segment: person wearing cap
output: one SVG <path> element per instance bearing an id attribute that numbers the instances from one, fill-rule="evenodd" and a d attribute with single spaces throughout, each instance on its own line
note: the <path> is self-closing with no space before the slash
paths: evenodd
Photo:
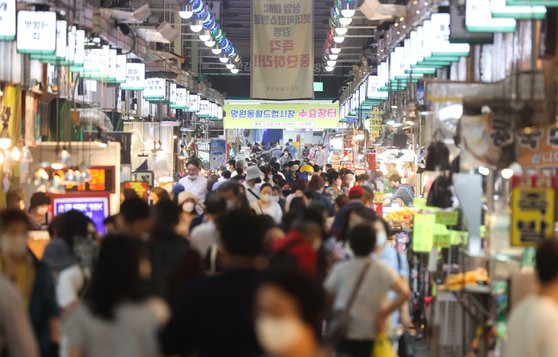
<path id="1" fill-rule="evenodd" d="M 189 192 L 193 194 L 199 201 L 204 202 L 207 192 L 207 179 L 200 174 L 200 163 L 198 159 L 193 158 L 186 163 L 188 175 L 182 178 L 179 182 L 184 188 L 185 192 Z"/>
<path id="2" fill-rule="evenodd" d="M 43 230 L 47 228 L 49 224 L 52 219 L 52 217 L 48 210 L 51 200 L 45 193 L 41 192 L 36 192 L 31 196 L 29 210 L 29 214 L 31 226 L 31 230 Z"/>
<path id="3" fill-rule="evenodd" d="M 260 190 L 259 185 L 255 184 L 257 180 L 262 178 L 263 174 L 257 166 L 251 166 L 247 168 L 246 173 L 245 181 L 243 185 L 246 191 L 246 196 L 250 204 L 259 200 Z"/>
<path id="4" fill-rule="evenodd" d="M 354 186 L 349 190 L 348 195 L 350 200 L 348 204 L 344 206 L 336 213 L 334 221 L 331 228 L 331 234 L 338 237 L 346 223 L 347 219 L 352 211 L 361 207 L 368 207 L 364 205 L 374 200 L 370 196 L 371 191 L 366 190 L 361 186 Z M 372 209 L 371 211 L 375 216 L 375 213 Z"/>

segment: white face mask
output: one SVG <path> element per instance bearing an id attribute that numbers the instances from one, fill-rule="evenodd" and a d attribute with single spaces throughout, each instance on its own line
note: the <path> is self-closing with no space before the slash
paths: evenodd
<path id="1" fill-rule="evenodd" d="M 271 196 L 270 198 L 271 202 L 275 202 L 278 203 L 279 201 L 279 196 Z"/>
<path id="2" fill-rule="evenodd" d="M 376 234 L 376 247 L 379 248 L 383 248 L 387 241 L 387 235 L 385 231 L 383 230 L 379 230 Z"/>
<path id="3" fill-rule="evenodd" d="M 3 254 L 13 256 L 21 256 L 25 254 L 27 250 L 27 237 L 23 235 L 21 236 L 13 236 L 3 235 L 0 239 L 0 250 Z"/>
<path id="4" fill-rule="evenodd" d="M 268 203 L 270 200 L 270 195 L 268 194 L 262 194 L 261 193 L 260 198 L 263 203 Z"/>
<path id="5" fill-rule="evenodd" d="M 48 206 L 43 206 L 45 205 L 37 207 L 36 211 L 38 215 L 44 215 L 46 214 L 48 210 Z"/>
<path id="6" fill-rule="evenodd" d="M 188 176 L 191 181 L 193 181 L 197 179 L 198 175 L 190 175 Z"/>
<path id="7" fill-rule="evenodd" d="M 195 206 L 196 205 L 192 202 L 187 202 L 183 203 L 182 207 L 185 212 L 189 212 L 189 213 L 193 211 Z"/>
<path id="8" fill-rule="evenodd" d="M 289 317 L 282 318 L 278 318 L 262 315 L 256 319 L 256 331 L 257 337 L 264 350 L 273 355 L 283 354 L 293 348 L 302 334 L 303 325 L 298 319 Z"/>

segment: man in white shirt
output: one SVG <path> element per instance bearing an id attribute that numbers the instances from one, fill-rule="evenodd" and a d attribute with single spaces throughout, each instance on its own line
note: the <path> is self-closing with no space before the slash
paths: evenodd
<path id="1" fill-rule="evenodd" d="M 249 166 L 246 171 L 246 175 L 244 184 L 247 199 L 250 204 L 255 201 L 259 200 L 260 189 L 258 184 L 257 186 L 256 180 L 262 178 L 263 174 L 257 166 Z"/>
<path id="2" fill-rule="evenodd" d="M 219 233 L 215 221 L 221 216 L 226 213 L 227 205 L 226 200 L 218 193 L 213 192 L 208 195 L 207 199 L 205 202 L 206 210 L 204 223 L 201 224 L 193 229 L 190 235 L 190 241 L 193 248 L 195 249 L 204 257 L 211 246 L 219 242 Z"/>
<path id="3" fill-rule="evenodd" d="M 508 336 L 504 356 L 509 357 L 554 357 L 558 355 L 558 251 L 558 239 L 549 239 L 541 244 L 536 255 L 536 266 L 540 287 L 539 293 L 525 298 L 512 310 L 508 324 Z"/>
<path id="4" fill-rule="evenodd" d="M 323 145 L 319 145 L 317 150 L 315 153 L 315 162 L 319 167 L 323 169 L 323 168 L 326 163 L 327 159 L 327 155 L 323 147 Z"/>
<path id="5" fill-rule="evenodd" d="M 187 175 L 179 180 L 179 182 L 184 188 L 184 192 L 189 192 L 195 196 L 200 202 L 204 202 L 207 192 L 207 179 L 200 175 L 200 165 L 199 160 L 195 159 L 190 159 L 187 163 Z"/>

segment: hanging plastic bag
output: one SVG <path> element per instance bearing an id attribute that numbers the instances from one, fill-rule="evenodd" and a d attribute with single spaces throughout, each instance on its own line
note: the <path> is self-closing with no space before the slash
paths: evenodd
<path id="1" fill-rule="evenodd" d="M 372 352 L 371 357 L 397 357 L 394 351 L 390 341 L 385 334 L 380 334 L 375 338 L 374 342 L 374 346 Z"/>

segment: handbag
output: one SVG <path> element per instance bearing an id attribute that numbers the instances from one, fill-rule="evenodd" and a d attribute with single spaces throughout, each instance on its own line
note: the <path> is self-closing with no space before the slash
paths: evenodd
<path id="1" fill-rule="evenodd" d="M 345 337 L 347 332 L 349 319 L 349 312 L 355 300 L 361 285 L 368 270 L 370 265 L 369 260 L 362 269 L 357 279 L 345 308 L 334 311 L 333 315 L 328 322 L 327 326 L 326 335 L 327 340 L 334 346 L 337 346 Z"/>

